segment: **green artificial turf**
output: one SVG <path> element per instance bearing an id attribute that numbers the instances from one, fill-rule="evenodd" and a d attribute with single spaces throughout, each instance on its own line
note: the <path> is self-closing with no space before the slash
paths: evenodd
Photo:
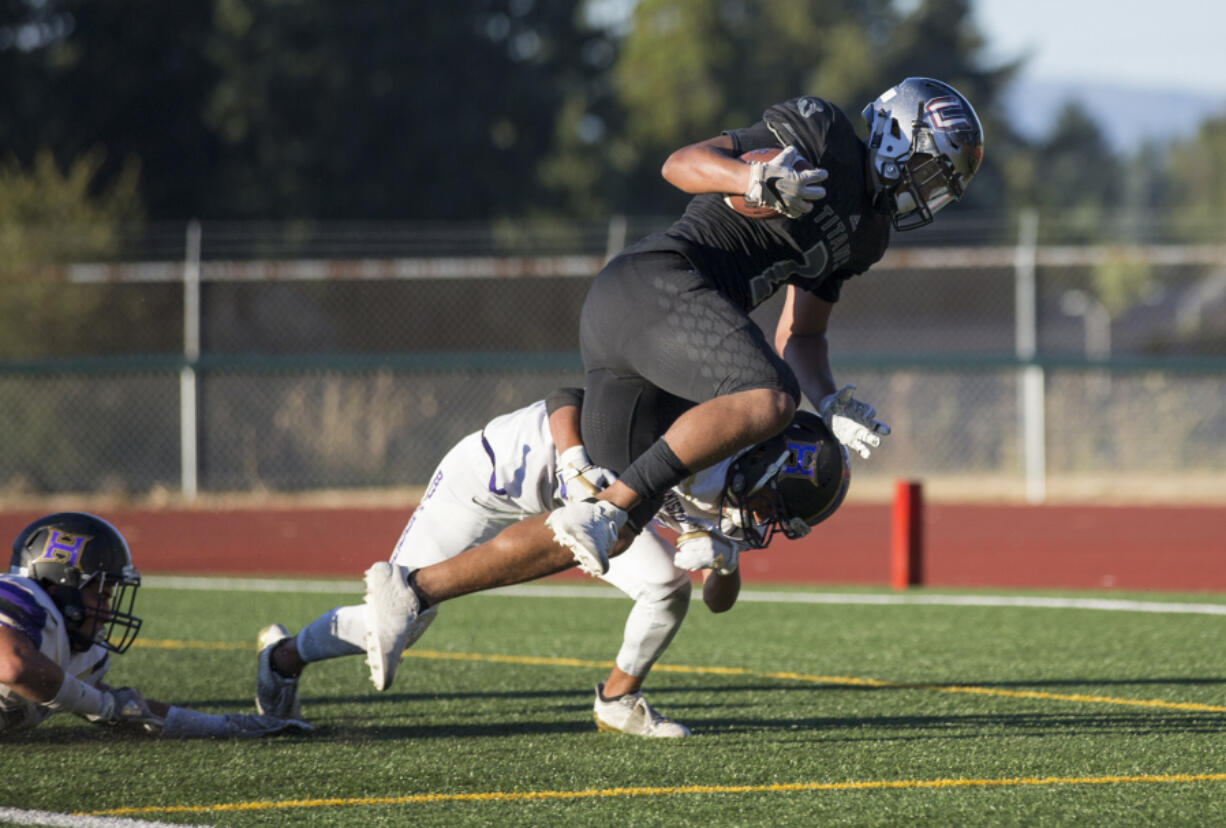
<path id="1" fill-rule="evenodd" d="M 655 741 L 596 732 L 591 720 L 592 687 L 605 676 L 620 643 L 628 598 L 471 596 L 445 605 L 432 629 L 406 656 L 390 691 L 375 693 L 360 656 L 311 665 L 301 680 L 304 715 L 319 727 L 315 734 L 248 741 L 166 741 L 105 731 L 61 714 L 34 731 L 0 741 L 1 807 L 211 825 L 917 825 L 1208 825 L 1226 820 L 1226 673 L 1219 652 L 1226 617 L 1218 615 L 1014 607 L 818 604 L 745 601 L 725 615 L 712 615 L 695 599 L 685 625 L 644 688 L 655 707 L 695 731 L 688 739 Z M 109 680 L 163 700 L 215 712 L 252 711 L 256 631 L 273 620 L 297 629 L 331 606 L 358 602 L 361 594 L 190 590 L 146 585 L 140 594 L 141 644 L 116 660 Z M 1148 600 L 1222 600 L 1214 597 L 1160 595 Z"/>

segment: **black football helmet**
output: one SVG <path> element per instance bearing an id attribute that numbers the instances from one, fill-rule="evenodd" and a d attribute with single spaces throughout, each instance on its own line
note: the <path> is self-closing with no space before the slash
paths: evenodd
<path id="1" fill-rule="evenodd" d="M 886 91 L 862 111 L 870 133 L 867 140 L 874 191 L 874 202 L 889 211 L 894 228 L 903 231 L 929 224 L 940 209 L 962 197 L 969 182 L 980 166 L 983 150 L 983 132 L 979 119 L 968 100 L 950 85 L 930 78 L 912 77 Z"/>
<path id="2" fill-rule="evenodd" d="M 816 413 L 797 411 L 791 424 L 780 434 L 746 451 L 730 463 L 722 497 L 720 512 L 730 524 L 725 531 L 751 548 L 765 548 L 777 531 L 792 539 L 807 535 L 811 528 L 832 515 L 844 500 L 850 484 L 850 468 L 847 452 Z"/>
<path id="3" fill-rule="evenodd" d="M 127 541 L 112 525 L 97 516 L 76 512 L 62 512 L 40 518 L 21 531 L 13 543 L 10 572 L 30 578 L 44 587 L 64 616 L 71 648 L 80 653 L 96 643 L 117 654 L 126 651 L 138 633 L 142 620 L 131 612 L 140 582 L 139 571 L 133 566 Z M 111 585 L 110 610 L 86 606 L 82 590 L 96 582 L 100 591 Z M 93 621 L 88 632 L 84 629 L 88 621 Z"/>

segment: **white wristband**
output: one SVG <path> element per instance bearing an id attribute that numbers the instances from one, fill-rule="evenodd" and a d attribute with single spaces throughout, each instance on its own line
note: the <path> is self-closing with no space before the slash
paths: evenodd
<path id="1" fill-rule="evenodd" d="M 45 705 L 55 712 L 66 711 L 85 716 L 91 716 L 101 720 L 108 720 L 113 716 L 115 700 L 112 695 L 81 681 L 65 671 L 62 683 L 54 698 Z"/>
<path id="2" fill-rule="evenodd" d="M 559 454 L 559 466 L 579 469 L 592 464 L 583 445 L 583 444 L 576 444 Z"/>

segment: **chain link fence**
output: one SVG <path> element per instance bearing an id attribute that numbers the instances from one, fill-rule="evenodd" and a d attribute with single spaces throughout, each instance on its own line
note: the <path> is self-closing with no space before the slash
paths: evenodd
<path id="1" fill-rule="evenodd" d="M 0 495 L 291 492 L 421 487 L 450 445 L 488 420 L 583 378 L 577 348 L 579 310 L 594 273 L 610 252 L 668 221 L 640 217 L 595 225 L 203 225 L 195 238 L 183 227 L 141 227 L 110 257 L 67 256 L 55 265 L 7 269 L 0 282 Z M 1226 493 L 1226 247 L 1174 244 L 1160 225 L 1114 222 L 1132 244 L 1086 244 L 1064 238 L 1061 221 L 1041 217 L 1036 245 L 1020 244 L 1014 217 L 973 215 L 948 217 L 922 232 L 898 236 L 885 262 L 848 284 L 831 323 L 832 357 L 839 382 L 854 382 L 895 430 L 884 448 L 853 469 L 861 491 L 901 476 L 931 479 L 966 497 L 1019 496 L 1040 475 L 1039 498 L 1067 493 L 1142 496 L 1168 490 L 1199 496 Z M 1040 371 L 1038 415 L 1022 379 L 1025 367 Z M 778 297 L 753 313 L 768 330 L 779 310 Z M 1033 262 L 1033 294 L 1018 292 L 1026 262 Z M 1033 354 L 1018 350 L 1027 324 L 1033 337 Z M 1041 444 L 1032 442 L 1037 415 Z"/>

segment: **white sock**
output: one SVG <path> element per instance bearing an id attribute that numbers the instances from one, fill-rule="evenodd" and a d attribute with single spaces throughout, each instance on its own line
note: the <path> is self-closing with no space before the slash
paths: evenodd
<path id="1" fill-rule="evenodd" d="M 296 640 L 299 655 L 306 663 L 365 653 L 363 639 L 366 631 L 365 605 L 336 607 L 326 612 L 299 631 Z"/>

